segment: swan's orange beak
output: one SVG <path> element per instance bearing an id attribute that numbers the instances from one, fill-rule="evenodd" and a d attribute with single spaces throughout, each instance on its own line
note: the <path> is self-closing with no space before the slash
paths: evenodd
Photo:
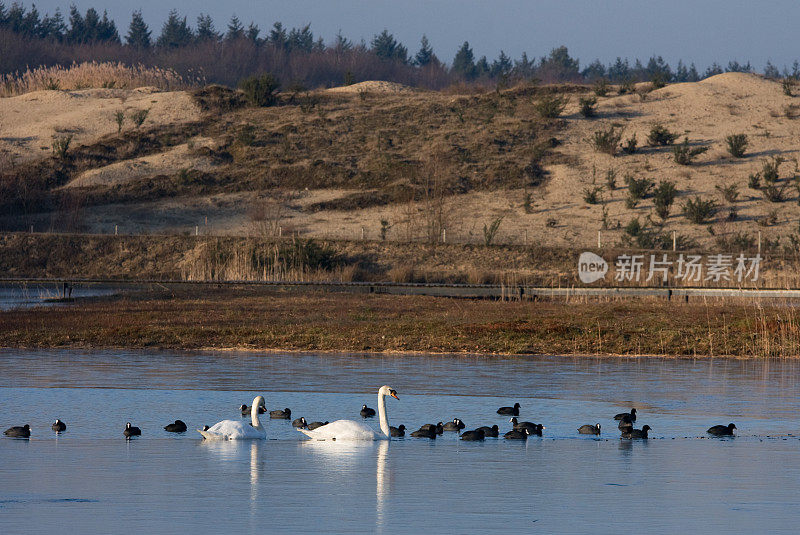
<path id="1" fill-rule="evenodd" d="M 390 396 L 394 398 L 399 400 L 399 398 L 396 393 L 397 392 L 393 391 L 394 390 L 390 391 Z"/>

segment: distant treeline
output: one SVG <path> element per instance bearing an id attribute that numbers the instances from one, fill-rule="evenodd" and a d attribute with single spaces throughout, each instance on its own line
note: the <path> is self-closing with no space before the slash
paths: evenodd
<path id="1" fill-rule="evenodd" d="M 368 42 L 355 43 L 340 34 L 330 44 L 314 35 L 309 26 L 288 29 L 278 21 L 264 34 L 252 21 L 247 27 L 235 15 L 224 30 L 218 30 L 210 16 L 201 14 L 193 27 L 173 9 L 156 36 L 145 22 L 140 11 L 134 11 L 124 37 L 105 11 L 101 14 L 93 7 L 82 13 L 73 5 L 66 20 L 60 11 L 42 16 L 33 5 L 29 10 L 17 2 L 7 6 L 0 2 L 0 74 L 10 74 L 41 66 L 65 65 L 87 61 L 112 61 L 161 67 L 210 82 L 235 85 L 243 78 L 261 72 L 270 72 L 285 84 L 301 84 L 308 87 L 340 85 L 370 79 L 386 80 L 436 89 L 459 83 L 492 84 L 529 80 L 548 82 L 590 82 L 603 78 L 616 83 L 652 80 L 667 82 L 695 81 L 724 72 L 753 72 L 751 65 L 731 61 L 725 68 L 715 63 L 702 72 L 680 60 L 674 69 L 659 56 L 651 57 L 646 63 L 619 58 L 608 66 L 596 60 L 581 70 L 579 60 L 571 58 L 566 47 L 554 48 L 548 55 L 531 59 L 525 53 L 514 61 L 502 51 L 496 59 L 476 58 L 467 41 L 458 49 L 450 66 L 440 61 L 424 35 L 415 54 L 386 30 L 376 35 Z M 769 77 L 800 77 L 800 67 L 796 61 L 791 71 L 767 64 L 764 74 Z"/>

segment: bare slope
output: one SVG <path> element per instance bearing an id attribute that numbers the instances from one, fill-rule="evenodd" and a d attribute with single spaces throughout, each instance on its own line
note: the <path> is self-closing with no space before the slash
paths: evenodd
<path id="1" fill-rule="evenodd" d="M 597 118 L 582 117 L 577 98 L 591 94 L 589 88 L 572 86 L 555 88 L 519 87 L 507 91 L 464 95 L 411 91 L 373 81 L 355 85 L 342 92 L 324 91 L 282 95 L 281 106 L 263 109 L 241 108 L 222 92 L 215 104 L 199 98 L 204 114 L 187 93 L 151 93 L 118 90 L 46 91 L 0 100 L 1 147 L 17 156 L 14 165 L 49 152 L 50 138 L 56 130 L 74 131 L 76 144 L 113 144 L 117 129 L 111 113 L 119 109 L 151 109 L 143 128 L 202 120 L 202 131 L 171 143 L 153 143 L 154 149 L 76 166 L 62 186 L 81 199 L 81 222 L 84 229 L 107 232 L 117 223 L 128 232 L 189 231 L 208 222 L 211 231 L 230 234 L 277 232 L 341 238 L 380 237 L 383 228 L 388 239 L 422 238 L 446 232 L 448 240 L 482 241 L 492 221 L 502 218 L 495 240 L 585 247 L 597 243 L 598 233 L 604 246 L 626 240 L 625 226 L 636 217 L 654 233 L 670 235 L 673 231 L 703 246 L 718 247 L 719 239 L 745 246 L 761 231 L 766 245 L 792 246 L 790 235 L 797 235 L 800 210 L 795 182 L 800 99 L 784 95 L 781 84 L 752 74 L 726 73 L 697 83 L 677 84 L 650 92 L 599 97 Z M 675 182 L 679 194 L 665 222 L 655 215 L 650 195 L 631 208 L 626 206 L 625 176 Z M 690 166 L 676 164 L 670 147 L 647 146 L 647 136 L 654 123 L 687 138 L 693 147 L 709 147 Z M 775 155 L 787 160 L 778 167 L 783 202 L 768 202 L 762 191 L 748 188 L 748 177 Z M 595 131 L 613 126 L 623 130 L 623 140 L 636 135 L 639 151 L 614 157 L 594 151 L 589 140 Z M 716 201 L 719 209 L 709 226 L 693 224 L 682 213 L 682 205 L 695 196 Z M 570 101 L 560 119 L 542 120 L 534 106 L 542 94 L 554 91 L 569 95 Z M 732 158 L 726 151 L 725 136 L 746 133 L 749 143 L 744 159 Z M 58 219 L 48 212 L 24 215 L 30 223 L 45 227 Z M 736 201 L 724 201 L 719 188 L 734 185 L 739 189 Z M 586 203 L 584 191 L 601 186 L 598 205 Z M 605 184 L 608 171 L 616 173 L 615 189 Z M 75 161 L 87 161 L 76 147 Z"/>

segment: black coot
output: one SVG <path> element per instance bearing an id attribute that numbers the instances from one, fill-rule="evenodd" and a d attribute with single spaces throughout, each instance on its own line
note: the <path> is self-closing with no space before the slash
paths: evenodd
<path id="1" fill-rule="evenodd" d="M 546 428 L 541 424 L 537 424 L 530 422 L 518 422 L 517 418 L 513 418 L 509 421 L 513 424 L 513 429 L 517 430 L 521 430 L 528 429 L 530 432 L 530 434 L 535 434 L 541 436 L 542 430 Z"/>
<path id="2" fill-rule="evenodd" d="M 296 428 L 306 428 L 307 426 L 307 422 L 304 417 L 303 417 L 296 419 L 292 422 L 292 426 Z"/>
<path id="3" fill-rule="evenodd" d="M 648 431 L 651 430 L 650 425 L 645 425 L 640 429 L 630 429 L 622 432 L 622 438 L 631 439 L 648 439 Z"/>
<path id="4" fill-rule="evenodd" d="M 363 405 L 360 414 L 363 418 L 373 417 L 376 415 L 376 411 L 374 409 L 370 408 L 367 405 Z"/>
<path id="5" fill-rule="evenodd" d="M 66 430 L 66 424 L 58 419 L 51 426 L 52 430 L 58 433 Z"/>
<path id="6" fill-rule="evenodd" d="M 483 431 L 485 437 L 490 437 L 495 438 L 499 436 L 499 428 L 496 424 L 490 427 L 486 426 L 479 427 L 478 430 Z"/>
<path id="7" fill-rule="evenodd" d="M 4 431 L 4 435 L 11 437 L 20 438 L 30 438 L 30 424 L 26 424 L 23 426 L 15 426 L 8 429 Z"/>
<path id="8" fill-rule="evenodd" d="M 270 419 L 291 419 L 291 410 L 288 408 L 281 410 L 274 410 L 270 411 Z"/>
<path id="9" fill-rule="evenodd" d="M 726 426 L 724 425 L 717 425 L 712 427 L 707 430 L 707 433 L 716 436 L 733 436 L 736 427 L 734 423 L 731 423 Z"/>
<path id="10" fill-rule="evenodd" d="M 128 422 L 123 432 L 124 436 L 128 438 L 135 436 L 141 436 L 141 431 L 139 427 L 132 426 L 132 423 Z"/>
<path id="11" fill-rule="evenodd" d="M 465 424 L 458 418 L 454 418 L 453 420 L 443 425 L 443 431 L 459 431 L 465 428 Z"/>
<path id="12" fill-rule="evenodd" d="M 443 434 L 443 423 L 441 422 L 436 423 L 438 424 L 426 424 L 422 425 L 420 429 L 427 430 L 432 430 L 435 434 L 439 435 Z"/>
<path id="13" fill-rule="evenodd" d="M 520 403 L 515 403 L 513 407 L 501 407 L 497 410 L 497 414 L 519 416 Z"/>
<path id="14" fill-rule="evenodd" d="M 466 431 L 460 435 L 460 440 L 469 441 L 482 441 L 485 437 L 484 432 L 480 429 L 476 429 L 474 430 Z"/>
<path id="15" fill-rule="evenodd" d="M 594 425 L 583 425 L 577 429 L 580 434 L 584 434 L 601 435 L 601 425 L 598 423 Z"/>
<path id="16" fill-rule="evenodd" d="M 322 422 L 316 421 L 311 423 L 306 427 L 310 430 L 313 430 L 318 428 L 329 423 L 329 421 Z"/>
<path id="17" fill-rule="evenodd" d="M 527 428 L 523 430 L 511 430 L 504 434 L 504 439 L 522 440 L 526 440 L 531 432 Z"/>
<path id="18" fill-rule="evenodd" d="M 627 422 L 632 423 L 636 421 L 636 409 L 633 407 L 629 413 L 620 413 L 614 416 L 614 420 L 623 421 Z"/>
<path id="19" fill-rule="evenodd" d="M 187 428 L 186 424 L 180 420 L 175 420 L 175 422 L 164 426 L 164 429 L 169 432 L 178 433 L 186 432 Z"/>
<path id="20" fill-rule="evenodd" d="M 243 404 L 240 407 L 241 414 L 244 416 L 247 416 L 251 414 L 251 406 L 250 406 Z M 266 412 L 266 408 L 259 405 L 258 410 L 258 414 L 262 414 Z"/>
<path id="21" fill-rule="evenodd" d="M 405 429 L 406 429 L 404 425 L 397 426 L 399 427 L 390 426 L 390 436 L 395 437 L 404 437 L 405 435 Z"/>
<path id="22" fill-rule="evenodd" d="M 421 438 L 436 439 L 437 433 L 435 427 L 431 428 L 427 428 L 423 427 L 411 433 L 411 436 L 417 438 Z"/>

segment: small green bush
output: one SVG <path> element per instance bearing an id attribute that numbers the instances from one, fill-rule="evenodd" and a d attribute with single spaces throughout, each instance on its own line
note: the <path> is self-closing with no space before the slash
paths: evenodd
<path id="1" fill-rule="evenodd" d="M 717 212 L 717 203 L 711 199 L 705 200 L 696 195 L 693 199 L 689 199 L 683 206 L 683 213 L 692 223 L 699 224 L 705 224 L 709 222 Z"/>
<path id="2" fill-rule="evenodd" d="M 778 156 L 764 162 L 759 176 L 768 184 L 773 184 L 779 180 L 779 167 L 784 161 L 782 157 Z"/>
<path id="3" fill-rule="evenodd" d="M 651 128 L 648 138 L 648 143 L 652 146 L 663 146 L 672 145 L 679 136 L 678 134 L 669 132 L 667 128 L 659 123 L 655 123 Z"/>
<path id="4" fill-rule="evenodd" d="M 677 194 L 677 189 L 674 182 L 662 180 L 654 191 L 653 200 L 657 215 L 663 220 L 666 220 L 669 216 L 671 207 Z"/>
<path id="5" fill-rule="evenodd" d="M 726 202 L 730 203 L 734 203 L 738 199 L 739 193 L 739 186 L 734 183 L 724 186 L 716 185 L 715 188 L 721 195 Z"/>
<path id="6" fill-rule="evenodd" d="M 612 126 L 606 129 L 595 131 L 590 141 L 595 151 L 608 154 L 612 156 L 616 155 L 621 137 L 622 137 L 622 131 L 618 131 L 615 127 Z"/>
<path id="7" fill-rule="evenodd" d="M 622 146 L 622 150 L 627 154 L 634 154 L 637 150 L 638 141 L 635 134 L 628 138 Z"/>
<path id="8" fill-rule="evenodd" d="M 632 219 L 627 223 L 623 229 L 625 233 L 631 237 L 637 237 L 641 235 L 644 230 L 644 226 L 640 222 L 638 217 Z"/>
<path id="9" fill-rule="evenodd" d="M 645 198 L 652 188 L 653 188 L 654 184 L 652 180 L 648 178 L 637 179 L 631 175 L 626 175 L 624 179 L 625 184 L 629 187 L 629 196 L 637 200 Z"/>
<path id="10" fill-rule="evenodd" d="M 786 201 L 785 192 L 787 184 L 785 183 L 780 187 L 776 184 L 772 183 L 764 186 L 761 190 L 761 192 L 765 199 L 772 203 L 782 202 Z"/>
<path id="11" fill-rule="evenodd" d="M 493 220 L 488 226 L 485 223 L 483 227 L 484 240 L 484 244 L 488 246 L 492 245 L 498 231 L 501 223 L 504 217 L 501 216 Z"/>
<path id="12" fill-rule="evenodd" d="M 596 110 L 597 98 L 595 97 L 581 97 L 579 100 L 580 112 L 584 117 L 588 118 L 595 117 L 597 112 Z"/>
<path id="13" fill-rule="evenodd" d="M 617 172 L 613 169 L 608 169 L 606 173 L 606 184 L 609 190 L 612 191 L 616 189 L 616 178 Z"/>
<path id="14" fill-rule="evenodd" d="M 73 134 L 69 134 L 64 136 L 53 136 L 52 143 L 52 149 L 53 155 L 62 160 L 66 159 L 69 147 L 73 138 Z"/>
<path id="15" fill-rule="evenodd" d="M 542 118 L 555 118 L 559 117 L 566 107 L 569 101 L 569 96 L 561 96 L 554 94 L 542 96 L 534 105 L 535 110 Z"/>
<path id="16" fill-rule="evenodd" d="M 782 79 L 781 83 L 783 92 L 787 96 L 792 97 L 793 95 L 794 79 L 787 77 Z"/>
<path id="17" fill-rule="evenodd" d="M 149 109 L 139 109 L 132 112 L 130 116 L 131 120 L 137 128 L 141 127 L 149 113 Z"/>
<path id="18" fill-rule="evenodd" d="M 603 190 L 603 186 L 591 186 L 593 187 L 584 188 L 583 193 L 583 198 L 586 203 L 594 205 L 599 203 L 601 199 L 600 195 Z"/>
<path id="19" fill-rule="evenodd" d="M 727 150 L 733 157 L 738 158 L 744 157 L 748 142 L 746 134 L 733 134 L 726 137 Z"/>
<path id="20" fill-rule="evenodd" d="M 635 82 L 631 79 L 627 79 L 621 84 L 618 91 L 620 95 L 631 94 L 635 92 Z"/>
<path id="21" fill-rule="evenodd" d="M 114 113 L 114 119 L 118 127 L 118 133 L 120 133 L 122 129 L 124 123 L 125 117 L 124 111 L 120 110 Z"/>
<path id="22" fill-rule="evenodd" d="M 673 154 L 675 162 L 681 165 L 690 165 L 695 157 L 707 151 L 709 147 L 700 147 L 690 148 L 688 140 L 688 137 L 685 137 L 683 143 L 673 146 Z"/>
<path id="23" fill-rule="evenodd" d="M 253 106 L 266 107 L 274 105 L 277 101 L 277 92 L 280 86 L 280 81 L 270 73 L 266 73 L 258 76 L 253 76 L 246 78 L 240 82 L 239 86 L 248 102 Z"/>
<path id="24" fill-rule="evenodd" d="M 609 83 L 607 79 L 601 78 L 595 82 L 594 87 L 594 92 L 596 96 L 601 97 L 606 97 L 610 89 Z"/>

